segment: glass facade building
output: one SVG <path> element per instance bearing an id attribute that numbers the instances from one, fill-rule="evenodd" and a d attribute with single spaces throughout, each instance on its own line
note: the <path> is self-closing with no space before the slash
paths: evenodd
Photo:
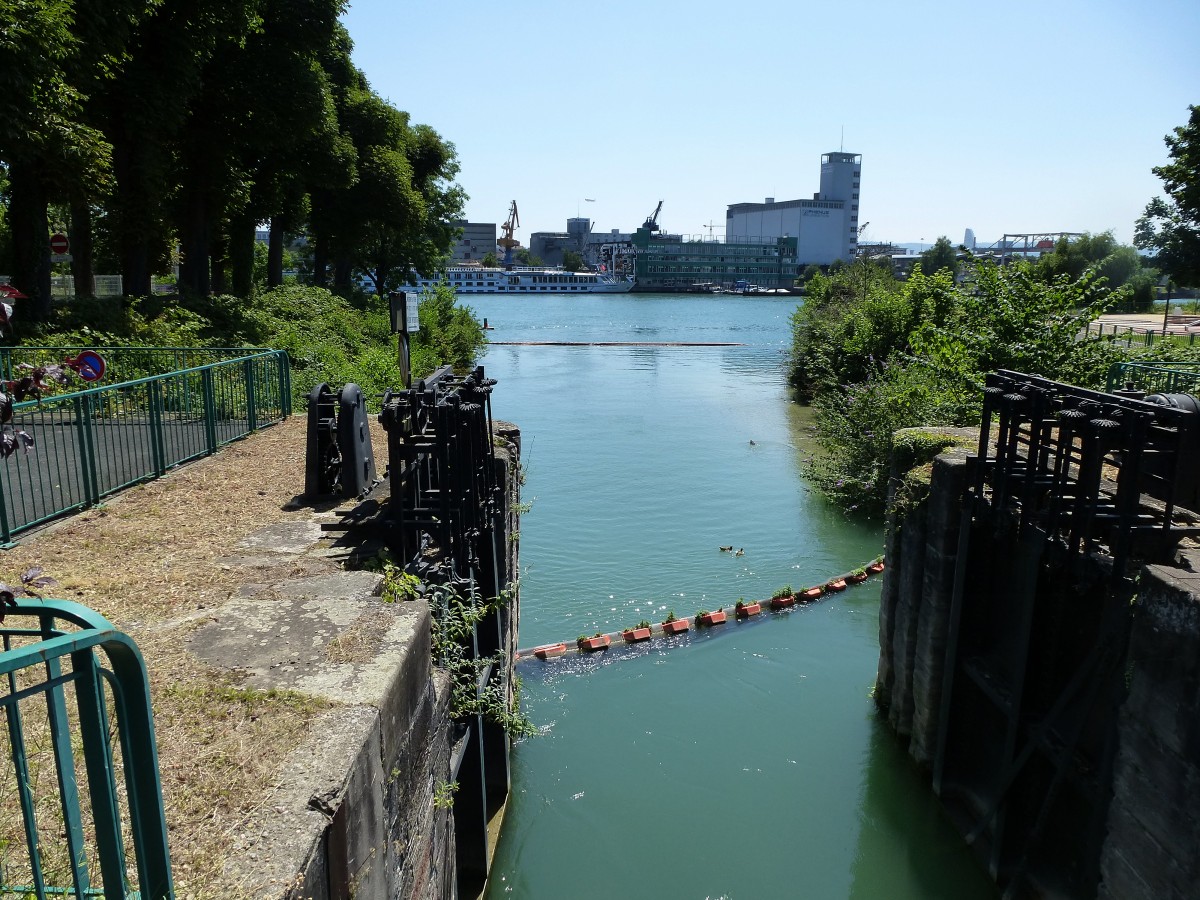
<path id="1" fill-rule="evenodd" d="M 657 234 L 640 227 L 631 237 L 637 291 L 688 291 L 723 288 L 790 289 L 797 275 L 797 241 L 796 237 L 688 240 L 679 235 Z"/>

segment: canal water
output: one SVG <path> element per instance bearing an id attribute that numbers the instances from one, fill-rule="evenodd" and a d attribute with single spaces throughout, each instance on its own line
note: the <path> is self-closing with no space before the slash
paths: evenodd
<path id="1" fill-rule="evenodd" d="M 935 807 L 919 775 L 873 709 L 880 583 L 876 578 L 823 603 L 633 648 L 519 666 L 523 708 L 544 733 L 516 744 L 511 798 L 489 888 L 488 898 L 881 898 L 984 898 L 995 894 Z M 809 490 L 802 475 L 809 440 L 803 413 L 788 402 L 784 377 L 793 298 L 628 294 L 619 296 L 471 297 L 468 304 L 494 327 L 484 365 L 497 384 L 492 414 L 521 426 L 529 512 L 521 521 L 521 646 L 527 647 L 623 627 L 769 596 L 779 586 L 808 587 L 867 562 L 883 551 L 881 527 L 850 523 Z M 734 347 L 508 346 L 497 342 L 738 342 Z"/>

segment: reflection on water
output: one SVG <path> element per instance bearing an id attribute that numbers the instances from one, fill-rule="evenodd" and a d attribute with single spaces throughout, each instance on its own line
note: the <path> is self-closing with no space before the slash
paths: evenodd
<path id="1" fill-rule="evenodd" d="M 875 719 L 869 697 L 877 656 L 878 582 L 870 582 L 824 604 L 658 643 L 554 662 L 520 664 L 527 711 L 547 733 L 515 747 L 513 792 L 488 896 L 529 898 L 648 897 L 985 897 L 991 892 L 958 841 L 934 815 L 902 752 Z M 471 298 L 477 313 L 496 325 L 495 340 L 581 340 L 739 341 L 743 347 L 491 347 L 483 363 L 498 381 L 493 414 L 522 426 L 527 499 L 537 498 L 521 525 L 522 607 L 520 644 L 528 646 L 631 625 L 768 596 L 783 583 L 805 588 L 875 557 L 883 544 L 880 530 L 847 521 L 808 491 L 800 476 L 800 458 L 807 445 L 804 414 L 788 404 L 784 370 L 791 299 L 626 295 L 610 297 Z M 740 558 L 717 548 L 729 545 L 745 549 Z"/>

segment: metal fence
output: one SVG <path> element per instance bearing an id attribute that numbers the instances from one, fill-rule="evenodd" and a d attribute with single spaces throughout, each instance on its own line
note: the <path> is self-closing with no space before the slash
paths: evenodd
<path id="1" fill-rule="evenodd" d="M 93 289 L 91 295 L 96 298 L 118 298 L 123 296 L 123 275 L 94 275 L 93 280 Z M 72 299 L 76 296 L 75 287 L 75 280 L 73 276 L 51 276 L 51 296 L 55 299 Z"/>
<path id="2" fill-rule="evenodd" d="M 1117 323 L 1106 323 L 1097 321 L 1089 323 L 1086 332 L 1088 336 L 1101 336 L 1110 335 L 1115 343 L 1123 343 L 1127 347 L 1138 346 L 1151 347 L 1157 342 L 1165 341 L 1182 346 L 1194 346 L 1198 332 L 1181 333 L 1168 331 L 1165 335 L 1161 327 L 1149 328 L 1142 326 L 1134 326 Z"/>
<path id="3" fill-rule="evenodd" d="M 98 503 L 105 496 L 136 483 L 158 477 L 175 465 L 203 456 L 266 425 L 281 421 L 291 413 L 290 369 L 285 351 L 268 351 L 238 358 L 16 405 L 12 425 L 34 437 L 34 447 L 27 453 L 18 452 L 0 462 L 0 539 L 9 544 L 15 534 L 60 515 Z"/>
<path id="4" fill-rule="evenodd" d="M 1108 371 L 1106 381 L 1106 391 L 1110 392 L 1130 385 L 1134 388 L 1145 393 L 1184 393 L 1200 395 L 1200 363 L 1178 362 L 1144 363 L 1127 362 L 1114 364 Z"/>
<path id="5" fill-rule="evenodd" d="M 7 727 L 0 740 L 5 744 L 0 773 L 0 897 L 41 898 L 56 896 L 163 899 L 173 896 L 165 820 L 146 668 L 134 641 L 92 610 L 67 600 L 24 600 L 4 608 L 8 620 L 0 625 L 0 701 Z"/>

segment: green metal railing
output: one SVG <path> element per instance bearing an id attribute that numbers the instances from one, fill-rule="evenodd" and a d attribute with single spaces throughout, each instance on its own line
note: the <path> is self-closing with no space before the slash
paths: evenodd
<path id="1" fill-rule="evenodd" d="M 105 384 L 179 371 L 271 351 L 267 348 L 252 347 L 234 348 L 210 347 L 161 347 L 131 346 L 75 347 L 27 346 L 0 346 L 0 378 L 9 382 L 20 378 L 25 372 L 18 367 L 22 364 L 33 366 L 60 364 L 68 357 L 74 357 L 84 350 L 96 350 L 104 357 L 106 364 Z"/>
<path id="2" fill-rule="evenodd" d="M 215 452 L 222 446 L 291 414 L 290 369 L 285 351 L 267 351 L 225 361 L 17 404 L 12 425 L 31 434 L 35 444 L 29 453 L 18 452 L 0 462 L 0 539 L 7 545 L 17 533 L 68 512 L 99 503 L 103 497 L 134 484 L 163 475 L 171 467 Z"/>
<path id="3" fill-rule="evenodd" d="M 1113 363 L 1106 376 L 1106 392 L 1111 392 L 1130 384 L 1136 389 L 1148 393 L 1183 393 L 1200 395 L 1200 363 L 1178 362 L 1140 363 L 1136 362 Z"/>
<path id="4" fill-rule="evenodd" d="M 1091 322 L 1087 328 L 1087 335 L 1092 336 L 1110 336 L 1114 343 L 1122 343 L 1127 347 L 1138 346 L 1151 347 L 1157 342 L 1165 341 L 1182 346 L 1192 346 L 1196 344 L 1197 332 L 1180 333 L 1170 332 L 1164 335 L 1161 327 L 1149 328 L 1142 326 L 1134 326 L 1117 323 Z"/>
<path id="5" fill-rule="evenodd" d="M 92 610 L 71 601 L 24 600 L 4 609 L 8 620 L 0 626 L 0 704 L 5 712 L 8 769 L 0 774 L 0 898 L 60 896 L 161 899 L 174 897 L 147 671 L 134 641 Z M 134 856 L 136 879 L 131 878 L 128 858 Z"/>

